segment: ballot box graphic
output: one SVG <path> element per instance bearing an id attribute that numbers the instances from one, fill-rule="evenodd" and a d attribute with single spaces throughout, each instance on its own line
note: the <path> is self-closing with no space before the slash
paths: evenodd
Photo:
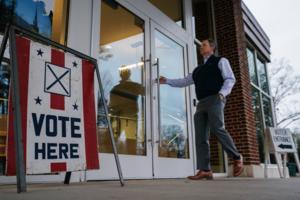
<path id="1" fill-rule="evenodd" d="M 62 67 L 45 62 L 45 77 L 44 82 L 45 80 L 44 88 L 45 92 L 56 94 L 59 94 L 65 96 L 71 96 L 70 90 L 71 91 L 70 85 L 71 87 L 71 69 Z"/>
<path id="2" fill-rule="evenodd" d="M 39 43 L 25 37 L 16 35 L 16 52 L 18 67 L 20 95 L 20 102 L 22 129 L 22 141 L 24 149 L 25 166 L 26 174 L 40 174 L 67 171 L 74 171 L 94 169 L 99 169 L 99 164 L 97 147 L 95 102 L 94 87 L 94 78 L 95 66 L 92 62 L 78 57 L 71 53 L 62 51 L 53 47 Z M 10 103 L 9 110 L 9 119 L 7 159 L 7 175 L 16 175 L 16 162 L 13 119 L 14 120 L 12 103 Z"/>

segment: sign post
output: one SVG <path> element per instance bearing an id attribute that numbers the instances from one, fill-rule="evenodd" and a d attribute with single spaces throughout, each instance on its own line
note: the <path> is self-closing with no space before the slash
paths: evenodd
<path id="1" fill-rule="evenodd" d="M 287 160 L 287 153 L 293 153 L 294 156 L 297 164 L 298 169 L 300 172 L 300 167 L 299 160 L 296 147 L 293 138 L 289 129 L 277 128 L 268 127 L 265 133 L 266 135 L 265 140 L 266 138 L 265 145 L 265 177 L 267 177 L 266 163 L 267 163 L 269 153 L 274 153 L 278 168 L 280 177 L 282 178 L 286 178 L 287 176 L 286 168 Z M 282 158 L 282 154 L 283 156 L 283 161 Z M 280 170 L 283 169 L 283 171 Z"/>
<path id="2" fill-rule="evenodd" d="M 2 57 L 6 45 L 7 37 L 9 37 L 10 47 L 10 55 L 12 76 L 10 98 L 13 102 L 9 108 L 8 145 L 7 154 L 7 175 L 17 175 L 18 192 L 26 192 L 26 174 L 39 174 L 61 172 L 66 172 L 65 183 L 69 183 L 72 171 L 78 171 L 94 169 L 99 169 L 96 128 L 95 98 L 94 91 L 94 72 L 96 72 L 101 98 L 104 108 L 117 167 L 121 185 L 124 185 L 122 173 L 108 113 L 107 105 L 104 100 L 103 89 L 96 60 L 72 49 L 61 45 L 39 35 L 13 25 L 7 28 L 0 51 Z"/>
<path id="3" fill-rule="evenodd" d="M 11 59 L 11 63 L 12 71 L 11 69 L 12 79 L 12 95 L 11 95 L 13 110 L 13 114 L 15 117 L 13 122 L 14 126 L 15 137 L 14 138 L 16 153 L 15 152 L 16 160 L 16 165 L 17 185 L 17 193 L 26 192 L 27 188 L 26 183 L 26 175 L 24 163 L 24 156 L 23 149 L 22 136 L 22 132 L 21 109 L 20 108 L 19 81 L 18 64 L 16 55 L 14 51 L 16 47 L 15 33 L 13 28 L 10 28 L 9 31 L 10 53 Z"/>

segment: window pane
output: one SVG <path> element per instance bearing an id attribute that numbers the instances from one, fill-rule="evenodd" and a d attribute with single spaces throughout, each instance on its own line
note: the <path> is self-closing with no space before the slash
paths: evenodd
<path id="1" fill-rule="evenodd" d="M 267 78 L 266 67 L 264 63 L 259 59 L 257 59 L 257 66 L 258 76 L 259 74 L 260 87 L 267 93 L 269 93 Z"/>
<path id="2" fill-rule="evenodd" d="M 248 48 L 247 49 L 248 64 L 250 76 L 251 82 L 257 85 L 258 85 L 257 77 L 256 74 L 255 63 L 255 59 L 254 52 Z"/>
<path id="3" fill-rule="evenodd" d="M 268 126 L 273 127 L 273 120 L 272 113 L 271 102 L 270 98 L 264 95 L 262 96 L 263 98 L 263 108 L 265 119 L 266 126 Z"/>
<path id="4" fill-rule="evenodd" d="M 258 144 L 259 148 L 260 162 L 264 162 L 264 134 L 262 117 L 261 113 L 261 109 L 260 100 L 259 91 L 253 87 L 252 88 L 252 104 L 255 116 L 256 131 L 257 135 Z"/>
<path id="5" fill-rule="evenodd" d="M 9 67 L 7 63 L 3 63 L 1 64 L 0 65 L 0 175 L 3 175 L 5 171 L 6 151 L 5 152 L 6 146 L 6 141 L 8 121 L 8 100 L 9 84 L 10 78 Z"/>
<path id="6" fill-rule="evenodd" d="M 101 6 L 101 22 L 100 45 L 99 64 L 100 72 L 104 89 L 104 97 L 108 108 L 115 140 L 117 147 L 118 153 L 122 154 L 139 155 L 146 155 L 145 136 L 145 97 L 144 92 L 145 88 L 144 67 L 142 60 L 144 57 L 144 21 L 117 4 L 109 5 L 102 1 Z M 112 148 L 110 141 L 107 124 L 104 115 L 103 104 L 99 100 L 98 109 L 98 118 L 99 152 L 112 153 Z"/>
<path id="7" fill-rule="evenodd" d="M 186 106 L 187 104 L 185 96 L 186 90 L 185 88 L 174 88 L 161 84 L 159 91 L 159 109 L 160 119 L 159 154 L 160 157 L 185 158 L 189 158 L 188 145 L 187 115 L 187 110 Z M 159 74 L 163 76 L 168 76 L 169 78 L 184 77 L 184 48 L 180 45 L 162 33 L 155 29 L 154 39 L 155 37 L 155 58 L 159 58 Z"/>
<path id="8" fill-rule="evenodd" d="M 32 31 L 34 31 L 59 43 L 64 44 L 66 40 L 67 22 L 68 0 L 38 0 L 40 1 L 32 0 L 0 0 L 0 32 L 4 31 L 5 24 L 8 22 L 12 15 L 15 22 L 16 23 L 21 26 Z"/>
<path id="9" fill-rule="evenodd" d="M 183 12 L 183 1 L 181 0 L 147 0 L 151 3 L 164 13 L 166 15 L 179 25 L 179 26 L 184 27 Z"/>

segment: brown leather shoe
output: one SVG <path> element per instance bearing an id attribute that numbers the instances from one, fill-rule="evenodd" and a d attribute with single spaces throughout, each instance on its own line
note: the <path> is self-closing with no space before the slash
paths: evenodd
<path id="1" fill-rule="evenodd" d="M 241 157 L 239 160 L 235 160 L 234 163 L 233 170 L 233 174 L 235 177 L 240 175 L 243 171 L 244 170 L 243 159 L 242 154 Z"/>
<path id="2" fill-rule="evenodd" d="M 208 172 L 200 170 L 199 170 L 197 174 L 193 176 L 188 176 L 187 178 L 191 180 L 203 180 L 201 179 L 211 180 L 213 179 L 213 175 L 212 171 L 208 171 Z"/>

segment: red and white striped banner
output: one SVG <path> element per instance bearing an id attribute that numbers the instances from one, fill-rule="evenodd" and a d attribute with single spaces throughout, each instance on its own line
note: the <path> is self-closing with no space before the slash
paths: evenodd
<path id="1" fill-rule="evenodd" d="M 95 95 L 94 97 L 94 64 L 87 60 L 84 60 L 76 56 L 33 41 L 24 37 L 16 36 L 16 50 L 19 78 L 21 115 L 22 123 L 22 135 L 26 170 L 26 174 L 35 174 L 50 173 L 64 171 L 74 171 L 99 168 L 99 164 L 97 147 L 96 124 Z M 13 116 L 12 104 L 10 102 L 9 111 L 8 148 L 7 151 L 7 175 L 16 175 L 16 163 L 14 137 Z"/>

